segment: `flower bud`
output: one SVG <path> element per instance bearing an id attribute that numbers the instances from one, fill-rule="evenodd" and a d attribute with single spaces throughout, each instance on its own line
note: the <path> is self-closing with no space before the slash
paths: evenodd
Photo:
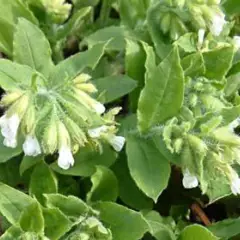
<path id="1" fill-rule="evenodd" d="M 240 139 L 237 135 L 230 131 L 228 127 L 223 127 L 216 129 L 213 133 L 213 137 L 218 141 L 225 144 L 232 146 L 240 146 Z"/>
<path id="2" fill-rule="evenodd" d="M 109 143 L 111 144 L 115 151 L 120 152 L 124 146 L 125 142 L 125 138 L 121 136 L 114 136 L 109 138 Z"/>
<path id="3" fill-rule="evenodd" d="M 29 134 L 33 133 L 36 125 L 36 112 L 35 108 L 33 104 L 31 104 L 26 111 L 26 112 L 23 117 L 21 127 L 24 134 Z"/>
<path id="4" fill-rule="evenodd" d="M 87 74 L 83 73 L 79 75 L 73 80 L 74 85 L 75 84 L 80 84 L 85 83 L 91 79 L 91 76 Z"/>
<path id="5" fill-rule="evenodd" d="M 166 15 L 165 13 L 163 17 L 162 17 L 160 26 L 163 33 L 165 34 L 169 32 L 171 20 L 171 15 L 170 13 L 166 13 Z"/>
<path id="6" fill-rule="evenodd" d="M 17 91 L 16 89 L 16 91 L 9 93 L 5 94 L 2 98 L 1 100 L 1 104 L 4 106 L 8 106 L 12 104 L 17 100 L 23 95 L 23 92 L 21 91 Z"/>
<path id="7" fill-rule="evenodd" d="M 58 132 L 59 148 L 61 148 L 62 146 L 66 146 L 70 147 L 71 143 L 70 136 L 68 131 L 65 125 L 60 121 L 59 121 L 57 125 L 58 125 Z"/>
<path id="8" fill-rule="evenodd" d="M 34 156 L 34 157 L 40 154 L 41 154 L 41 149 L 38 141 L 36 137 L 35 136 L 27 135 L 24 143 L 23 144 L 23 150 L 26 156 Z"/>
<path id="9" fill-rule="evenodd" d="M 78 89 L 88 93 L 94 93 L 98 91 L 97 89 L 93 84 L 89 83 L 84 83 L 80 84 L 77 84 L 75 85 Z"/>
<path id="10" fill-rule="evenodd" d="M 197 177 L 191 174 L 188 169 L 186 169 L 183 174 L 183 178 L 182 183 L 184 187 L 184 188 L 188 189 L 195 188 L 198 186 L 198 181 Z"/>
<path id="11" fill-rule="evenodd" d="M 25 113 L 29 105 L 29 95 L 25 94 L 21 96 L 18 100 L 19 101 L 15 101 L 10 107 L 7 112 L 7 115 L 10 115 L 17 114 L 20 118 L 21 119 Z"/>
<path id="12" fill-rule="evenodd" d="M 57 162 L 58 162 L 58 166 L 63 169 L 66 170 L 70 168 L 70 166 L 73 166 L 74 164 L 74 160 L 70 147 L 64 145 L 60 147 L 59 152 L 59 156 Z"/>

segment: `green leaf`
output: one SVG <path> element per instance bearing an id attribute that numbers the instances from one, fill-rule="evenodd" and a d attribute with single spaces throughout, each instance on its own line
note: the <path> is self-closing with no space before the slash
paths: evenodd
<path id="1" fill-rule="evenodd" d="M 30 67 L 18 64 L 8 60 L 4 59 L 0 59 L 0 86 L 6 91 L 10 90 L 8 91 L 14 90 L 17 88 L 21 88 L 22 86 L 29 87 L 30 83 L 31 83 L 32 77 L 32 76 L 37 73 L 33 71 Z M 42 78 L 37 78 L 40 79 Z"/>
<path id="2" fill-rule="evenodd" d="M 240 222 L 240 218 L 235 218 L 237 219 L 228 219 L 218 222 L 214 223 L 207 228 L 215 235 L 220 238 L 228 239 L 237 235 L 240 234 L 240 228 L 239 230 Z"/>
<path id="3" fill-rule="evenodd" d="M 4 232 L 4 233 L 0 238 L 0 240 L 10 240 L 17 239 L 21 236 L 22 232 L 22 230 L 18 227 L 14 226 L 10 226 L 12 227 L 8 228 L 6 232 Z"/>
<path id="4" fill-rule="evenodd" d="M 100 219 L 110 228 L 113 235 L 113 239 L 116 240 L 125 240 L 123 239 L 132 240 L 137 240 L 142 238 L 145 233 L 148 229 L 147 223 L 146 222 L 143 218 L 141 214 L 127 208 L 123 206 L 110 202 L 100 202 L 93 206 L 95 208 L 100 211 Z"/>
<path id="5" fill-rule="evenodd" d="M 113 166 L 112 168 L 114 172 L 117 177 L 119 184 L 119 196 L 122 201 L 126 204 L 132 208 L 137 210 L 146 209 L 152 209 L 153 205 L 153 201 L 145 195 L 143 193 L 137 186 L 133 179 L 131 178 L 127 164 L 127 160 L 124 152 L 120 153 L 120 157 L 117 161 Z"/>
<path id="6" fill-rule="evenodd" d="M 36 197 L 39 201 L 39 202 L 43 204 L 45 201 L 45 199 L 43 195 L 45 193 L 56 193 L 58 188 L 57 184 L 57 180 L 54 174 L 49 166 L 43 161 L 42 162 L 36 165 L 32 173 L 30 181 L 29 190 L 30 194 Z"/>
<path id="7" fill-rule="evenodd" d="M 69 220 L 67 216 L 62 213 L 59 209 L 55 208 L 43 208 L 42 210 L 44 218 L 45 223 L 45 227 L 44 231 L 46 236 L 50 239 L 53 240 L 57 240 L 59 239 L 66 233 L 71 229 L 72 225 L 71 221 Z"/>
<path id="8" fill-rule="evenodd" d="M 137 82 L 130 78 L 126 75 L 120 75 L 118 76 L 110 76 L 103 78 L 95 79 L 94 78 L 93 83 L 97 88 L 99 93 L 103 98 L 103 103 L 108 103 L 113 101 L 129 93 L 134 89 L 136 88 L 137 84 Z"/>
<path id="9" fill-rule="evenodd" d="M 238 0 L 226 0 L 222 3 L 224 4 L 222 5 L 226 12 L 231 15 L 239 15 L 240 11 L 240 6 Z"/>
<path id="10" fill-rule="evenodd" d="M 0 37 L 0 51 L 4 53 L 10 57 L 12 56 L 13 46 L 13 37 L 15 29 L 15 24 L 16 26 L 19 17 L 22 17 L 34 23 L 38 22 L 36 18 L 35 18 L 33 14 L 21 0 L 11 0 L 7 1 L 3 0 L 0 0 L 0 30 L 1 28 Z"/>
<path id="11" fill-rule="evenodd" d="M 144 50 L 142 46 L 138 43 L 132 40 L 128 39 L 126 39 L 126 44 L 125 65 L 125 70 L 128 76 L 137 81 L 138 85 L 136 89 L 130 94 L 130 106 L 133 111 L 136 112 L 137 107 L 138 103 L 138 99 L 142 88 L 143 88 L 144 84 L 144 75 L 145 71 L 144 66 L 146 58 L 146 55 Z"/>
<path id="12" fill-rule="evenodd" d="M 126 149 L 128 160 L 128 164 L 131 175 L 137 185 L 147 196 L 151 198 L 156 202 L 158 198 L 161 193 L 167 186 L 170 175 L 170 164 L 166 159 L 161 153 L 151 137 L 147 138 L 143 138 L 132 135 L 127 136 L 127 145 Z"/>
<path id="13" fill-rule="evenodd" d="M 67 216 L 70 217 L 70 216 L 74 217 L 78 217 L 88 212 L 89 209 L 85 202 L 78 198 L 73 196 L 66 196 L 59 194 L 45 194 L 46 202 L 47 207 L 52 208 L 57 208 Z"/>
<path id="14" fill-rule="evenodd" d="M 37 201 L 33 203 L 26 208 L 21 215 L 19 223 L 21 228 L 24 232 L 33 232 L 41 234 L 43 234 L 44 230 L 44 220 L 41 208 L 38 202 Z"/>
<path id="15" fill-rule="evenodd" d="M 12 224 L 16 224 L 18 221 L 23 210 L 28 206 L 33 203 L 33 199 L 29 196 L 20 191 L 17 190 L 6 185 L 2 183 L 0 183 L 0 211 L 2 215 L 6 217 L 8 221 Z"/>
<path id="16" fill-rule="evenodd" d="M 34 157 L 28 156 L 24 156 L 21 162 L 19 170 L 21 176 L 22 174 L 23 176 L 23 173 L 37 164 L 41 161 L 42 161 L 42 157 L 40 156 Z"/>
<path id="17" fill-rule="evenodd" d="M 52 86 L 54 87 L 59 86 L 65 83 L 72 80 L 78 75 L 85 69 L 88 67 L 94 69 L 103 55 L 106 47 L 108 43 L 99 43 L 90 49 L 84 52 L 81 52 L 72 56 L 61 62 L 56 66 L 54 67 L 52 72 L 50 75 L 50 81 Z"/>
<path id="18" fill-rule="evenodd" d="M 231 75 L 227 78 L 227 82 L 224 90 L 227 97 L 229 97 L 234 96 L 234 95 L 240 88 L 240 73 L 238 73 L 236 74 Z"/>
<path id="19" fill-rule="evenodd" d="M 152 58 L 153 53 L 153 49 L 151 47 L 144 45 L 147 56 L 145 65 L 146 69 L 145 80 L 145 86 L 141 93 L 139 100 L 138 111 L 139 130 L 146 131 L 151 127 L 158 124 L 171 117 L 177 114 L 182 106 L 184 93 L 184 80 L 183 71 L 180 64 L 180 59 L 179 54 L 177 48 L 176 48 L 169 54 L 167 58 L 162 61 L 159 66 L 155 67 L 154 58 Z"/>
<path id="20" fill-rule="evenodd" d="M 153 236 L 158 240 L 174 240 L 176 239 L 175 235 L 172 230 L 168 223 L 167 225 L 166 220 L 161 217 L 158 212 L 152 211 L 151 211 L 146 214 L 144 214 L 144 217 L 147 221 L 149 226 L 149 230 L 152 236 Z M 174 225 L 174 221 L 172 219 L 173 223 Z"/>
<path id="21" fill-rule="evenodd" d="M 118 26 L 112 26 L 108 27 L 101 29 L 98 30 L 92 34 L 88 36 L 84 39 L 84 42 L 86 42 L 89 48 L 93 48 L 92 47 L 100 42 L 106 42 L 110 40 L 111 40 L 107 46 L 106 48 L 109 50 L 113 50 L 120 51 L 124 49 L 125 47 L 125 31 L 124 27 Z"/>
<path id="22" fill-rule="evenodd" d="M 52 61 L 51 54 L 51 48 L 49 43 L 43 32 L 35 25 L 25 19 L 21 18 L 17 24 L 16 31 L 14 37 L 14 61 L 15 61 L 21 64 L 30 66 L 32 68 L 41 73 L 46 77 L 48 77 L 50 72 L 54 65 Z"/>
<path id="23" fill-rule="evenodd" d="M 109 169 L 103 166 L 98 166 L 96 167 L 96 171 L 91 177 L 92 187 L 90 191 L 87 196 L 88 201 L 92 202 L 101 200 L 102 201 L 116 201 L 116 200 L 118 196 L 118 182 L 116 177 L 113 172 Z"/>
<path id="24" fill-rule="evenodd" d="M 204 52 L 203 55 L 204 60 L 206 69 L 205 76 L 206 77 L 210 79 L 213 79 L 221 81 L 226 75 L 232 64 L 233 57 L 234 53 L 234 49 L 231 45 L 231 47 L 223 47 L 219 49 L 215 49 L 207 52 Z"/>
<path id="25" fill-rule="evenodd" d="M 198 76 L 202 76 L 205 72 L 205 68 L 204 61 L 202 54 L 199 52 L 195 53 L 194 53 L 187 56 L 182 59 L 181 64 L 183 68 L 184 72 L 184 75 L 187 76 L 194 77 Z"/>
<path id="26" fill-rule="evenodd" d="M 184 229 L 181 233 L 179 238 L 177 239 L 180 240 L 217 240 L 218 238 L 211 233 L 208 229 L 200 225 L 195 224 L 190 226 L 189 226 Z"/>
<path id="27" fill-rule="evenodd" d="M 104 146 L 102 154 L 99 153 L 94 151 L 90 148 L 89 147 L 83 148 L 74 156 L 75 162 L 74 166 L 67 170 L 64 170 L 58 167 L 57 163 L 52 164 L 51 166 L 53 170 L 57 172 L 65 175 L 78 176 L 88 177 L 92 175 L 95 171 L 95 166 L 100 165 L 108 167 L 112 165 L 115 162 L 116 158 L 116 153 L 108 146 Z"/>
<path id="28" fill-rule="evenodd" d="M 180 37 L 174 44 L 177 45 L 183 49 L 184 51 L 188 53 L 195 52 L 197 51 L 196 42 L 196 34 L 192 33 L 186 33 L 186 34 Z"/>

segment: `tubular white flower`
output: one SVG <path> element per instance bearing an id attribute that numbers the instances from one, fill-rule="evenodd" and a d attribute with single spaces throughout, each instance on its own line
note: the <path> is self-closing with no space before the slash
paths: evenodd
<path id="1" fill-rule="evenodd" d="M 240 47 L 240 36 L 234 36 L 233 39 L 234 45 L 238 50 Z"/>
<path id="2" fill-rule="evenodd" d="M 240 178 L 238 177 L 234 177 L 231 183 L 231 190 L 234 195 L 236 195 L 240 194 Z"/>
<path id="3" fill-rule="evenodd" d="M 183 178 L 182 183 L 184 187 L 184 188 L 188 189 L 195 188 L 198 186 L 198 181 L 197 177 L 191 174 L 188 169 L 186 169 L 183 174 Z"/>
<path id="4" fill-rule="evenodd" d="M 203 44 L 205 32 L 205 29 L 199 29 L 198 34 L 198 44 L 201 46 Z"/>
<path id="5" fill-rule="evenodd" d="M 101 134 L 102 133 L 107 131 L 107 126 L 103 125 L 103 126 L 97 128 L 91 129 L 88 130 L 88 133 L 91 138 L 99 138 Z"/>
<path id="6" fill-rule="evenodd" d="M 70 148 L 66 146 L 62 146 L 59 151 L 58 164 L 59 167 L 65 170 L 70 169 L 68 168 L 71 168 L 69 167 L 74 165 L 74 159 Z"/>
<path id="7" fill-rule="evenodd" d="M 211 23 L 210 29 L 211 33 L 215 36 L 219 36 L 221 33 L 226 22 L 225 19 L 225 15 L 222 13 L 217 13 L 213 15 L 212 20 L 212 25 Z"/>
<path id="8" fill-rule="evenodd" d="M 106 110 L 104 105 L 102 103 L 98 102 L 97 102 L 93 104 L 93 107 L 98 114 L 103 114 L 105 111 Z"/>
<path id="9" fill-rule="evenodd" d="M 17 133 L 20 122 L 20 119 L 17 114 L 15 114 L 10 117 L 8 117 L 5 115 L 0 118 L 0 122 L 1 132 L 4 137 L 5 138 L 3 143 L 5 146 L 15 148 L 17 145 Z"/>
<path id="10" fill-rule="evenodd" d="M 112 136 L 114 137 L 110 138 L 109 143 L 111 144 L 115 151 L 120 152 L 122 149 L 125 143 L 125 138 L 121 136 Z"/>
<path id="11" fill-rule="evenodd" d="M 36 156 L 40 154 L 41 154 L 41 150 L 40 145 L 36 137 L 35 136 L 27 135 L 24 143 L 23 144 L 23 150 L 26 156 Z"/>

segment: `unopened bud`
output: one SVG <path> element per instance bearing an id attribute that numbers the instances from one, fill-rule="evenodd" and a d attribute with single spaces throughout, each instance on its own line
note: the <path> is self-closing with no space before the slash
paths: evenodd
<path id="1" fill-rule="evenodd" d="M 15 92 L 8 93 L 3 96 L 1 100 L 1 104 L 4 106 L 8 106 L 12 104 L 17 100 L 23 95 L 23 92 L 21 91 L 13 91 Z"/>
<path id="2" fill-rule="evenodd" d="M 91 79 L 91 76 L 87 74 L 83 73 L 79 75 L 72 81 L 76 84 L 85 83 Z"/>

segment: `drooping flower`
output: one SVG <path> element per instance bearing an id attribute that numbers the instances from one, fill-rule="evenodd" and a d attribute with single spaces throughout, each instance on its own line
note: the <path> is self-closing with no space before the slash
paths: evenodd
<path id="1" fill-rule="evenodd" d="M 199 29 L 198 34 L 198 45 L 201 46 L 203 44 L 205 32 L 205 29 Z"/>
<path id="2" fill-rule="evenodd" d="M 125 138 L 121 136 L 114 136 L 109 139 L 109 143 L 111 144 L 115 151 L 120 152 L 122 149 L 125 143 Z"/>
<path id="3" fill-rule="evenodd" d="M 240 178 L 238 176 L 234 176 L 236 177 L 233 177 L 231 184 L 231 190 L 234 195 L 236 195 L 240 194 Z"/>
<path id="4" fill-rule="evenodd" d="M 213 13 L 212 19 L 211 26 L 210 24 L 210 29 L 211 33 L 215 36 L 219 36 L 221 33 L 226 22 L 225 19 L 225 15 L 222 13 L 215 13 L 214 15 Z"/>
<path id="5" fill-rule="evenodd" d="M 41 150 L 40 145 L 36 137 L 35 136 L 27 135 L 24 143 L 23 144 L 23 150 L 26 156 L 36 156 L 40 154 L 41 154 Z"/>
<path id="6" fill-rule="evenodd" d="M 198 186 L 198 181 L 197 177 L 191 174 L 188 169 L 186 169 L 183 174 L 183 178 L 182 183 L 184 187 L 184 188 L 188 189 L 195 188 Z"/>
<path id="7" fill-rule="evenodd" d="M 105 111 L 106 110 L 104 105 L 103 104 L 99 102 L 96 102 L 92 105 L 95 110 L 98 114 L 103 114 Z"/>
<path id="8" fill-rule="evenodd" d="M 107 126 L 103 125 L 103 126 L 97 128 L 91 129 L 88 130 L 88 133 L 91 138 L 99 138 L 101 134 L 102 133 L 107 131 Z"/>
<path id="9" fill-rule="evenodd" d="M 240 47 L 240 36 L 234 36 L 233 39 L 234 45 L 238 50 Z"/>
<path id="10" fill-rule="evenodd" d="M 8 118 L 6 114 L 0 118 L 0 122 L 1 132 L 4 138 L 5 138 L 3 144 L 8 147 L 15 148 L 17 145 L 17 136 L 18 128 L 20 123 L 20 119 L 18 115 L 16 113 L 9 117 Z"/>
<path id="11" fill-rule="evenodd" d="M 74 164 L 74 159 L 70 148 L 66 146 L 62 146 L 59 151 L 59 156 L 57 162 L 58 162 L 58 166 L 63 169 L 66 170 L 70 168 L 70 166 L 73 166 Z"/>

